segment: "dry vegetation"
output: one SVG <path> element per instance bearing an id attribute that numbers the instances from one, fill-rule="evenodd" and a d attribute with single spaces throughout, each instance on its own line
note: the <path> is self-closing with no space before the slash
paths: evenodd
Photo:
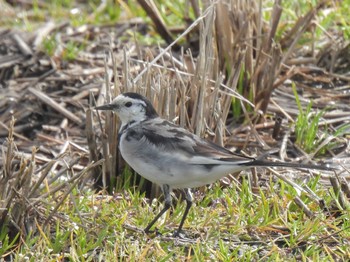
<path id="1" fill-rule="evenodd" d="M 316 6 L 311 7 L 288 26 L 281 22 L 283 11 L 280 1 L 273 3 L 268 21 L 262 8 L 257 1 L 220 1 L 200 7 L 192 0 L 191 8 L 196 17 L 186 28 L 176 29 L 177 38 L 174 30 L 166 25 L 152 1 L 138 1 L 152 20 L 154 28 L 168 45 L 146 46 L 135 40 L 135 34 L 146 35 L 151 30 L 142 19 L 130 19 L 110 25 L 83 25 L 75 28 L 68 22 L 56 23 L 48 22 L 32 32 L 0 28 L 0 202 L 1 246 L 13 241 L 12 247 L 1 251 L 2 257 L 13 257 L 30 236 L 42 235 L 48 231 L 57 236 L 57 232 L 74 226 L 75 221 L 64 213 L 68 206 L 76 208 L 80 196 L 91 195 L 92 189 L 101 194 L 114 193 L 114 203 L 122 196 L 128 204 L 124 214 L 120 207 L 110 206 L 109 216 L 117 216 L 121 222 L 110 232 L 119 235 L 141 225 L 141 220 L 132 217 L 141 210 L 135 206 L 146 199 L 129 195 L 128 189 L 136 185 L 150 197 L 158 195 L 155 186 L 124 170 L 125 165 L 117 151 L 118 118 L 112 114 L 99 115 L 93 109 L 94 105 L 106 103 L 121 92 L 133 90 L 148 96 L 161 115 L 216 143 L 254 156 L 270 152 L 269 157 L 286 161 L 327 163 L 337 167 L 338 171 L 318 173 L 301 171 L 272 170 L 250 176 L 246 186 L 245 173 L 240 177 L 229 176 L 218 185 L 218 189 L 239 191 L 240 203 L 245 198 L 255 201 L 270 197 L 275 201 L 276 187 L 289 187 L 299 193 L 284 202 L 266 204 L 283 209 L 295 204 L 303 221 L 319 221 L 325 229 L 322 235 L 317 237 L 316 245 L 325 246 L 321 251 L 320 257 L 349 258 L 349 248 L 337 253 L 337 245 L 349 243 L 349 205 L 350 193 L 349 186 L 350 74 L 349 43 L 341 32 L 334 29 L 316 38 L 316 30 L 320 26 L 316 15 L 336 7 L 333 1 L 320 1 Z M 282 236 L 293 234 L 291 228 L 270 226 L 257 228 L 248 227 L 243 235 L 239 228 L 237 233 L 249 238 L 232 241 L 231 232 L 219 227 L 220 235 L 207 229 L 189 229 L 190 235 L 212 244 L 209 249 L 223 249 L 222 244 L 230 246 L 226 253 L 244 253 L 246 246 L 259 246 L 255 259 L 270 257 L 272 250 L 266 243 L 275 243 L 275 252 L 292 256 L 295 251 Z M 136 258 L 152 258 L 159 244 L 145 240 L 141 233 L 126 233 L 125 242 L 120 242 L 121 247 L 140 236 L 139 252 L 127 250 Z M 104 204 L 89 203 L 90 208 L 98 206 L 98 211 L 91 211 L 94 222 L 88 221 L 89 211 L 77 211 L 80 226 L 87 229 L 103 227 L 100 214 L 107 208 Z M 178 258 L 197 258 L 203 254 L 196 240 L 175 240 L 175 247 L 183 248 Z M 299 142 L 294 128 L 316 133 L 311 139 L 312 148 L 305 147 L 306 142 Z M 325 200 L 326 196 L 305 184 L 315 179 L 332 200 Z M 311 236 L 293 246 L 306 251 L 312 240 Z M 206 187 L 197 191 L 197 198 L 209 202 L 203 194 L 209 192 Z M 191 226 L 210 224 L 210 212 L 206 223 L 192 218 Z M 93 258 L 102 253 L 103 245 L 88 252 Z M 308 121 L 298 127 L 297 117 L 304 113 Z M 174 240 L 165 237 L 159 240 L 172 244 Z M 204 217 L 208 211 L 193 211 Z M 224 195 L 219 201 L 230 201 Z M 120 226 L 129 218 L 126 228 Z M 324 221 L 316 220 L 324 214 Z M 124 257 L 119 249 L 118 257 Z M 320 117 L 312 123 L 318 113 Z M 210 203 L 210 207 L 221 203 Z"/>

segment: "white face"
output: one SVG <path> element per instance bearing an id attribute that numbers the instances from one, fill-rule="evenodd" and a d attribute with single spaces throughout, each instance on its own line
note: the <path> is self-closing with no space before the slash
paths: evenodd
<path id="1" fill-rule="evenodd" d="M 142 121 L 146 119 L 146 110 L 147 104 L 142 100 L 129 97 L 125 96 L 122 94 L 120 95 L 119 95 L 112 101 L 110 105 L 112 110 L 117 113 L 122 122 L 122 125 L 128 124 L 132 121 L 136 121 L 137 122 Z"/>
<path id="2" fill-rule="evenodd" d="M 129 124 L 131 122 L 139 122 L 148 119 L 158 118 L 158 115 L 150 101 L 141 95 L 136 93 L 128 92 L 119 95 L 109 104 L 99 106 L 94 109 L 99 110 L 109 110 L 113 111 L 117 113 L 122 123 L 122 126 Z"/>

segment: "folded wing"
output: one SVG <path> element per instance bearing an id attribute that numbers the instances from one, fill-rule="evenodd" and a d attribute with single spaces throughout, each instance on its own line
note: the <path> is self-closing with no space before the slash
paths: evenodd
<path id="1" fill-rule="evenodd" d="M 233 153 L 225 148 L 200 138 L 185 129 L 173 124 L 170 122 L 159 118 L 155 121 L 145 121 L 142 125 L 142 133 L 149 143 L 154 145 L 156 147 L 161 148 L 169 154 L 180 154 L 187 158 L 188 163 L 205 165 L 206 164 L 210 165 L 217 164 L 245 164 L 253 161 L 256 159 Z"/>

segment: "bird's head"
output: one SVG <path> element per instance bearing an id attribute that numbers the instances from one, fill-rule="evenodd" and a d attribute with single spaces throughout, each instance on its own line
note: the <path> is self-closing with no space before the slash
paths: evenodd
<path id="1" fill-rule="evenodd" d="M 100 110 L 110 110 L 117 113 L 123 125 L 127 125 L 131 122 L 139 122 L 144 120 L 158 117 L 158 115 L 154 108 L 148 99 L 147 99 L 141 95 L 136 93 L 129 92 L 127 93 L 123 93 L 117 96 L 111 103 L 96 107 L 95 109 Z"/>

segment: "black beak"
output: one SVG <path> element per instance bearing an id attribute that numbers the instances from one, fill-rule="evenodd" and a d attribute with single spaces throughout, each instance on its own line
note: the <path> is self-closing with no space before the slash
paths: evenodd
<path id="1" fill-rule="evenodd" d="M 116 106 L 112 104 L 106 104 L 101 106 L 95 107 L 95 110 L 113 110 Z"/>

